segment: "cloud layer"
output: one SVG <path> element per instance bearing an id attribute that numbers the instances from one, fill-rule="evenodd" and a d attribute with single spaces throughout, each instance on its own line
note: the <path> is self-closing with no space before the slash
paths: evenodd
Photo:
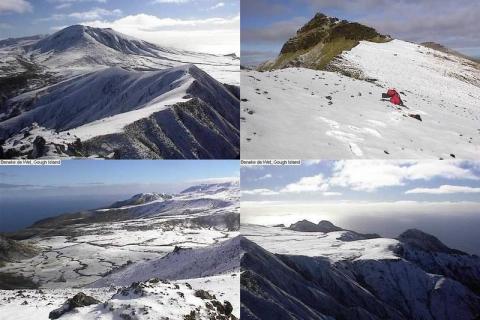
<path id="1" fill-rule="evenodd" d="M 480 56 L 480 2 L 475 0 L 461 0 L 457 1 L 443 0 L 394 0 L 286 0 L 282 1 L 264 0 L 242 0 L 242 19 L 246 21 L 242 26 L 242 43 L 251 51 L 255 48 L 262 48 L 266 51 L 278 51 L 282 44 L 292 36 L 298 28 L 311 19 L 316 12 L 322 12 L 333 16 L 363 23 L 372 26 L 382 33 L 389 34 L 398 39 L 416 42 L 434 41 L 473 56 Z M 250 60 L 260 59 L 260 57 L 249 56 L 245 55 L 243 59 Z M 252 23 L 257 20 L 269 23 Z"/>

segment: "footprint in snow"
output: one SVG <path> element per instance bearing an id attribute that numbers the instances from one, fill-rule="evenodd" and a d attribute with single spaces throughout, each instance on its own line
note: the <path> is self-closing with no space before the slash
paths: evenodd
<path id="1" fill-rule="evenodd" d="M 352 153 L 357 156 L 359 157 L 363 156 L 363 153 L 359 146 L 355 143 L 351 142 L 349 143 L 349 147 Z"/>

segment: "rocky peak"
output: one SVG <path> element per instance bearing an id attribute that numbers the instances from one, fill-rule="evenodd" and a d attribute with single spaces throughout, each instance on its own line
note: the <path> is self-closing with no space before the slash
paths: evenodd
<path id="1" fill-rule="evenodd" d="M 297 34 L 301 34 L 309 31 L 313 29 L 321 28 L 330 26 L 335 23 L 339 21 L 339 19 L 337 18 L 329 17 L 325 15 L 322 13 L 317 13 L 310 21 L 300 28 L 297 32 Z"/>
<path id="2" fill-rule="evenodd" d="M 334 225 L 334 224 L 328 221 L 324 220 L 321 221 L 317 224 L 314 223 L 304 219 L 304 220 L 299 221 L 291 225 L 288 229 L 295 231 L 306 232 L 322 232 L 326 233 L 336 231 L 341 231 L 345 229 L 343 229 Z"/>
<path id="3" fill-rule="evenodd" d="M 323 220 L 318 223 L 318 226 L 322 231 L 323 232 L 342 231 L 343 229 L 337 226 L 336 226 L 332 223 L 329 221 Z"/>
<path id="4" fill-rule="evenodd" d="M 439 239 L 434 236 L 417 229 L 409 229 L 398 236 L 398 240 L 403 243 L 410 245 L 416 248 L 424 251 L 433 252 L 438 252 L 452 254 L 465 254 L 464 252 L 454 249 L 449 248 L 449 247 L 442 243 Z"/>
<path id="5" fill-rule="evenodd" d="M 290 67 L 302 67 L 314 69 L 324 69 L 334 58 L 345 50 L 349 50 L 356 46 L 362 40 L 377 42 L 385 42 L 391 40 L 390 37 L 380 34 L 373 28 L 358 23 L 327 16 L 322 13 L 317 13 L 314 17 L 297 31 L 296 35 L 288 40 L 282 47 L 279 57 L 274 61 L 265 63 L 258 68 L 261 70 L 268 70 L 285 68 Z"/>

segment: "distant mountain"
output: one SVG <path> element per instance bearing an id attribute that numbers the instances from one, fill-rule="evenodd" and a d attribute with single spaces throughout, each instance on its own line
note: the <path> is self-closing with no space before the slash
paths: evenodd
<path id="1" fill-rule="evenodd" d="M 193 186 L 186 189 L 181 192 L 182 194 L 195 193 L 214 194 L 225 191 L 239 188 L 239 183 L 238 179 L 233 181 L 217 183 L 207 183 Z"/>
<path id="2" fill-rule="evenodd" d="M 151 193 L 142 193 L 132 196 L 132 198 L 125 200 L 116 202 L 109 207 L 112 208 L 118 208 L 126 206 L 138 205 L 148 203 L 155 201 L 161 201 L 168 200 L 172 198 L 172 196 L 167 194 Z"/>
<path id="3" fill-rule="evenodd" d="M 251 230 L 247 230 L 250 238 L 258 240 L 258 245 L 246 239 L 241 240 L 242 253 L 241 266 L 242 270 L 241 285 L 242 306 L 241 313 L 242 319 L 406 319 L 476 319 L 480 313 L 480 291 L 478 285 L 480 278 L 480 258 L 450 249 L 430 235 L 419 231 L 408 231 L 398 238 L 407 242 L 382 239 L 359 240 L 347 243 L 327 237 L 318 237 L 315 244 L 310 237 L 296 239 L 294 248 L 302 248 L 302 243 L 306 246 L 319 246 L 329 250 L 319 251 L 318 255 L 304 255 L 301 249 L 294 254 L 276 254 L 261 247 L 263 243 L 268 246 L 276 241 L 284 241 L 277 229 L 273 229 L 267 241 L 261 241 L 266 237 L 265 229 L 257 239 Z M 416 238 L 414 246 L 408 239 Z"/>
<path id="4" fill-rule="evenodd" d="M 295 231 L 304 232 L 318 232 L 327 233 L 339 231 L 347 231 L 340 236 L 343 241 L 351 241 L 363 239 L 367 239 L 380 238 L 381 236 L 377 234 L 363 234 L 359 233 L 339 227 L 330 222 L 331 221 L 322 220 L 317 224 L 311 222 L 307 220 L 302 220 L 290 225 L 287 229 Z"/>
<path id="5" fill-rule="evenodd" d="M 239 158 L 239 58 L 232 55 L 218 55 L 192 52 L 163 47 L 119 33 L 114 30 L 75 25 L 63 29 L 51 35 L 4 40 L 0 42 L 0 127 L 0 158 L 83 158 L 87 157 L 140 159 L 179 158 Z"/>
<path id="6" fill-rule="evenodd" d="M 81 50 L 91 49 L 94 46 L 99 44 L 125 54 L 133 54 L 143 56 L 148 56 L 157 57 L 159 50 L 166 50 L 153 44 L 124 35 L 109 28 L 104 29 L 80 25 L 72 25 L 42 39 L 33 45 L 24 48 L 35 53 L 57 53 L 69 51 L 75 48 Z M 89 53 L 98 54 L 97 47 Z"/>
<path id="7" fill-rule="evenodd" d="M 306 232 L 324 232 L 341 231 L 345 229 L 343 229 L 334 225 L 334 224 L 328 221 L 323 220 L 321 221 L 317 224 L 315 224 L 307 220 L 303 220 L 292 224 L 289 228 L 290 230 Z"/>
<path id="8" fill-rule="evenodd" d="M 466 59 L 471 60 L 477 63 L 480 63 L 480 58 L 471 57 L 449 48 L 441 44 L 434 42 L 422 42 L 421 45 L 438 51 L 456 56 L 462 58 Z"/>
<path id="9" fill-rule="evenodd" d="M 73 213 L 68 213 L 40 220 L 36 222 L 30 227 L 14 233 L 9 237 L 16 239 L 27 239 L 39 234 L 46 235 L 75 235 L 75 225 L 82 224 L 82 225 L 126 221 L 137 219 L 168 217 L 173 218 L 178 216 L 178 222 L 172 219 L 168 222 L 173 226 L 177 224 L 201 227 L 216 227 L 229 230 L 239 230 L 239 215 L 237 211 L 239 195 L 239 187 L 234 183 L 224 183 L 222 184 L 206 184 L 190 187 L 191 192 L 175 195 L 152 193 L 135 195 L 129 199 L 117 202 L 109 207 Z M 218 189 L 219 185 L 223 185 L 222 189 Z M 211 192 L 204 192 L 204 190 L 211 190 Z"/>
<path id="10" fill-rule="evenodd" d="M 390 37 L 380 34 L 373 28 L 355 22 L 351 22 L 327 16 L 321 13 L 317 13 L 312 19 L 298 30 L 295 36 L 290 39 L 284 44 L 278 57 L 259 66 L 258 69 L 263 71 L 267 70 L 280 69 L 291 67 L 304 67 L 314 69 L 325 69 L 327 65 L 331 62 L 333 58 L 345 50 L 349 50 L 359 44 L 359 41 L 365 40 L 373 42 L 386 42 L 392 39 Z"/>

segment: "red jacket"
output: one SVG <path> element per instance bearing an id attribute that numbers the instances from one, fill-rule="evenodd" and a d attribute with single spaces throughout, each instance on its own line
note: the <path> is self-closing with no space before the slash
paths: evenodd
<path id="1" fill-rule="evenodd" d="M 398 92 L 397 91 L 393 89 L 389 89 L 387 92 L 387 94 L 390 98 L 390 102 L 396 105 L 400 105 L 403 104 L 403 103 Z"/>

